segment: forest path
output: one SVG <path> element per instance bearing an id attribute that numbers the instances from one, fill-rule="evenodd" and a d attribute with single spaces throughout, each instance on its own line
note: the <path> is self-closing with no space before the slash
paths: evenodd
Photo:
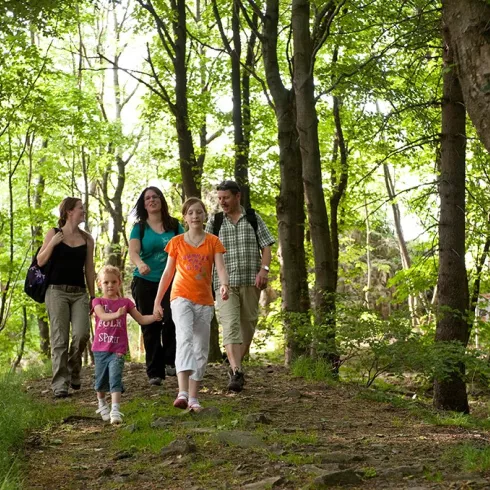
<path id="1" fill-rule="evenodd" d="M 95 414 L 96 402 L 92 387 L 93 368 L 83 368 L 82 389 L 66 400 L 54 400 L 49 389 L 49 378 L 30 382 L 28 389 L 31 394 L 53 404 L 64 403 L 71 414 L 63 421 L 31 435 L 26 446 L 26 470 L 24 488 L 31 489 L 220 489 L 281 489 L 343 487 L 369 489 L 425 489 L 446 488 L 463 489 L 490 488 L 490 475 L 462 474 L 450 451 L 464 442 L 484 448 L 490 441 L 488 434 L 483 431 L 431 425 L 414 416 L 406 409 L 371 400 L 363 395 L 368 391 L 357 386 L 340 383 L 330 386 L 293 377 L 281 366 L 248 367 L 246 388 L 240 395 L 224 392 L 227 380 L 225 366 L 208 366 L 200 401 L 206 409 L 198 414 L 179 411 L 171 405 L 177 391 L 176 377 L 168 378 L 162 387 L 148 387 L 143 364 L 127 363 L 125 371 L 126 392 L 121 405 L 125 423 L 117 428 L 103 421 Z"/>

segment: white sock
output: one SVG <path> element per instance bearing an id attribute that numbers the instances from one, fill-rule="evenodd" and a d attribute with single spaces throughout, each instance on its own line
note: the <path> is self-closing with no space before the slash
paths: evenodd
<path id="1" fill-rule="evenodd" d="M 179 391 L 178 396 L 179 397 L 183 396 L 184 397 L 187 399 L 189 398 L 189 395 L 187 391 Z"/>
<path id="2" fill-rule="evenodd" d="M 113 403 L 112 406 L 111 411 L 119 411 L 120 409 L 120 403 Z"/>
<path id="3" fill-rule="evenodd" d="M 199 404 L 198 399 L 196 397 L 192 397 L 190 398 L 189 399 L 189 405 L 198 404 Z"/>
<path id="4" fill-rule="evenodd" d="M 97 398 L 98 402 L 98 407 L 101 408 L 106 405 L 106 401 L 105 397 L 103 398 Z"/>

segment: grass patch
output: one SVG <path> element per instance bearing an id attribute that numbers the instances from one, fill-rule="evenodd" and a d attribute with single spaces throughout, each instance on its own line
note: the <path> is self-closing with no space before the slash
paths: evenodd
<path id="1" fill-rule="evenodd" d="M 142 452 L 159 453 L 161 449 L 175 439 L 174 425 L 170 430 L 151 427 L 151 423 L 160 417 L 165 418 L 175 418 L 176 423 L 178 420 L 178 409 L 172 408 L 170 397 L 164 397 L 163 401 L 160 399 L 156 401 L 140 398 L 134 399 L 124 404 L 125 422 L 126 426 L 134 426 L 134 432 L 123 428 L 119 431 L 117 436 L 114 440 L 113 446 L 115 450 L 128 450 Z"/>
<path id="2" fill-rule="evenodd" d="M 268 453 L 268 457 L 270 461 L 278 461 L 286 463 L 292 465 L 296 465 L 313 464 L 317 462 L 315 455 L 300 454 L 290 453 L 279 455 L 272 453 Z"/>
<path id="3" fill-rule="evenodd" d="M 47 410 L 45 404 L 34 400 L 23 390 L 23 384 L 30 379 L 41 377 L 46 372 L 43 366 L 16 374 L 0 374 L 0 489 L 5 490 L 9 489 L 20 488 L 22 456 L 21 451 L 26 437 L 30 431 L 42 427 L 51 422 L 57 421 L 71 414 L 73 409 L 69 402 L 61 402 L 51 406 Z"/>
<path id="4" fill-rule="evenodd" d="M 306 433 L 301 431 L 290 433 L 284 433 L 269 429 L 265 427 L 257 427 L 255 431 L 258 434 L 263 434 L 268 444 L 279 444 L 284 447 L 289 448 L 295 448 L 304 445 L 314 445 L 318 443 L 318 435 L 311 433 Z"/>
<path id="5" fill-rule="evenodd" d="M 332 373 L 332 367 L 331 363 L 323 359 L 315 359 L 301 356 L 293 361 L 291 368 L 291 372 L 294 376 L 303 378 L 307 380 L 316 381 L 322 381 L 328 384 L 333 383 L 334 379 Z"/>
<path id="6" fill-rule="evenodd" d="M 454 464 L 464 471 L 483 473 L 488 473 L 490 470 L 490 447 L 477 447 L 470 444 L 464 444 L 457 446 L 444 453 L 443 460 Z"/>

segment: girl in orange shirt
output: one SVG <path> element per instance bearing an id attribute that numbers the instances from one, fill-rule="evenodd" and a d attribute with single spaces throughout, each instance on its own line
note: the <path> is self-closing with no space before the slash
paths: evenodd
<path id="1" fill-rule="evenodd" d="M 163 315 L 161 301 L 173 278 L 173 282 L 170 299 L 173 319 L 176 326 L 176 367 L 180 392 L 174 402 L 174 407 L 198 411 L 201 407 L 197 398 L 200 385 L 206 368 L 209 349 L 210 325 L 214 310 L 214 302 L 212 294 L 212 266 L 216 267 L 220 282 L 220 293 L 223 300 L 228 299 L 229 280 L 223 257 L 225 249 L 217 236 L 204 231 L 203 225 L 207 214 L 203 201 L 192 196 L 183 203 L 182 213 L 188 230 L 182 235 L 178 235 L 171 239 L 164 250 L 168 253 L 166 268 L 161 278 L 154 306 L 154 315 L 161 319 Z"/>

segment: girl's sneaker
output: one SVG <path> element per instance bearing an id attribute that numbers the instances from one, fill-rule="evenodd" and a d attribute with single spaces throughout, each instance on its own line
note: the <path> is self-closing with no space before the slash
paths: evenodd
<path id="1" fill-rule="evenodd" d="M 111 419 L 110 412 L 110 408 L 108 404 L 103 405 L 103 406 L 96 410 L 96 413 L 100 414 L 101 417 L 103 421 L 108 421 Z"/>
<path id="2" fill-rule="evenodd" d="M 111 410 L 110 413 L 110 420 L 111 424 L 120 424 L 124 421 L 122 420 L 123 414 L 118 410 Z"/>

